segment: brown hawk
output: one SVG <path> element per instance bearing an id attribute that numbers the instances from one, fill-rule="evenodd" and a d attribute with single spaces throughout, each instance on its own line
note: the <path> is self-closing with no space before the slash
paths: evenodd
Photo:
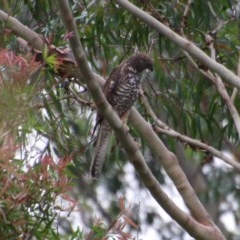
<path id="1" fill-rule="evenodd" d="M 108 101 L 112 106 L 114 110 L 119 116 L 122 120 L 127 117 L 129 112 L 135 101 L 138 95 L 140 88 L 141 72 L 146 69 L 153 70 L 153 62 L 149 57 L 142 53 L 137 53 L 129 58 L 123 62 L 116 68 L 112 71 L 105 84 L 103 88 L 103 91 Z M 94 158 L 91 165 L 90 173 L 92 177 L 97 178 L 100 176 L 101 170 L 107 154 L 107 150 L 111 137 L 112 130 L 110 126 L 106 120 L 98 113 L 97 121 L 100 125 L 99 134 L 98 132 L 95 154 Z"/>

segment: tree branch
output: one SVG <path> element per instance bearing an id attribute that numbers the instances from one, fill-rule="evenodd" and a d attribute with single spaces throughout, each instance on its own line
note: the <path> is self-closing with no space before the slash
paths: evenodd
<path id="1" fill-rule="evenodd" d="M 10 28 L 16 35 L 23 38 L 35 48 L 41 50 L 43 49 L 44 43 L 40 36 L 41 35 L 39 35 L 27 27 L 22 24 L 16 19 L 12 17 L 6 13 L 4 11 L 0 10 L 0 20 L 6 24 L 6 27 Z"/>
<path id="2" fill-rule="evenodd" d="M 218 92 L 225 102 L 228 109 L 233 120 L 238 133 L 239 139 L 240 137 L 240 117 L 236 108 L 233 103 L 233 102 L 226 89 L 224 84 L 223 84 L 222 80 L 218 74 L 214 74 L 214 83 L 216 88 Z M 210 50 L 211 56 L 211 57 L 214 61 L 216 58 L 216 51 L 213 44 L 213 40 L 211 36 L 207 34 L 206 38 L 208 39 L 208 46 Z"/>
<path id="3" fill-rule="evenodd" d="M 158 202 L 169 214 L 174 219 L 192 235 L 199 239 L 216 239 L 216 234 L 218 235 L 218 239 L 225 239 L 211 221 L 205 211 L 201 214 L 197 211 L 193 214 L 198 220 L 202 219 L 204 221 L 205 225 L 200 224 L 187 214 L 180 210 L 163 191 L 160 185 L 151 173 L 146 164 L 140 151 L 119 118 L 112 110 L 101 91 L 98 81 L 95 81 L 96 77 L 100 82 L 104 82 L 103 78 L 96 74 L 92 73 L 88 66 L 86 58 L 81 47 L 81 44 L 77 36 L 77 32 L 74 26 L 73 18 L 65 1 L 59 1 L 59 5 L 62 10 L 63 19 L 65 19 L 65 23 L 69 32 L 74 32 L 74 37 L 69 39 L 77 60 L 79 69 L 81 69 L 84 79 L 88 79 L 89 89 L 97 106 L 109 122 L 115 131 L 117 136 L 125 149 L 129 157 L 139 174 L 144 183 L 154 197 Z M 42 50 L 44 42 L 38 34 L 27 28 L 18 21 L 0 10 L 0 20 L 5 21 L 7 26 L 12 29 L 15 34 L 25 39 L 37 49 Z M 150 147 L 151 145 L 151 136 L 156 137 L 160 142 L 160 149 L 165 148 L 165 147 L 152 130 L 150 126 L 148 126 L 151 130 L 151 134 L 146 134 L 146 129 L 140 127 L 139 123 L 148 124 L 134 108 L 131 114 L 132 123 L 145 140 L 145 134 L 147 137 L 147 141 Z M 157 141 L 152 147 L 152 152 L 157 152 L 158 157 L 163 161 L 167 170 L 170 164 L 170 170 L 167 171 L 171 173 L 172 166 L 176 165 L 176 158 L 166 149 L 162 153 L 158 149 Z M 193 198 L 197 199 L 191 187 L 184 195 L 182 190 L 187 186 L 179 184 L 178 187 L 179 192 L 183 195 L 183 199 L 187 199 L 187 194 Z M 198 201 L 192 201 L 197 205 L 197 209 L 202 209 L 201 205 Z M 174 182 L 178 182 L 177 175 L 175 178 L 172 170 L 172 178 Z M 194 212 L 194 206 L 189 205 L 190 210 Z M 176 173 L 181 172 L 181 169 L 177 169 Z M 180 183 L 184 183 L 181 180 Z"/>
<path id="4" fill-rule="evenodd" d="M 229 83 L 239 89 L 240 89 L 240 78 L 238 77 L 231 71 L 221 64 L 218 63 L 210 58 L 207 54 L 197 47 L 191 42 L 189 40 L 185 39 L 179 35 L 174 32 L 169 28 L 145 12 L 134 5 L 128 1 L 124 0 L 116 0 L 117 3 L 132 14 L 145 22 L 159 32 L 165 36 L 181 48 L 187 52 L 194 57 L 205 66 L 218 74 Z"/>
<path id="5" fill-rule="evenodd" d="M 185 37 L 184 28 L 185 28 L 188 15 L 189 13 L 190 15 L 190 9 L 194 1 L 192 0 L 188 0 L 188 3 L 186 4 L 184 12 L 181 20 L 180 27 L 180 32 L 183 37 Z"/>
<path id="6" fill-rule="evenodd" d="M 73 51 L 79 69 L 86 80 L 86 83 L 94 101 L 98 109 L 103 115 L 112 127 L 116 135 L 122 144 L 128 156 L 135 168 L 138 172 L 142 180 L 151 193 L 155 198 L 173 218 L 193 236 L 199 239 L 216 239 L 216 228 L 214 232 L 211 227 L 202 225 L 197 222 L 191 217 L 176 206 L 172 200 L 165 194 L 160 185 L 150 171 L 140 151 L 132 137 L 130 135 L 127 129 L 107 101 L 100 87 L 88 65 L 87 60 L 77 33 L 76 25 L 66 0 L 58 0 L 61 17 L 68 32 L 73 32 L 73 37 L 69 39 L 70 45 Z M 212 223 L 211 225 L 215 226 L 209 219 L 208 214 L 203 218 L 207 223 Z M 218 239 L 224 239 L 220 232 L 218 232 Z M 204 216 L 206 212 L 200 203 L 197 206 L 201 206 Z M 194 195 L 194 191 L 190 188 L 193 196 L 197 199 L 196 195 Z M 188 183 L 185 178 L 185 183 Z"/>
<path id="7" fill-rule="evenodd" d="M 188 181 L 180 166 L 176 157 L 173 153 L 169 151 L 155 133 L 152 128 L 138 112 L 134 109 L 132 109 L 130 116 L 129 116 L 132 124 L 139 134 L 144 139 L 151 150 L 157 157 L 166 171 L 168 175 L 172 180 L 194 218 L 199 222 L 205 225 L 209 225 L 209 230 L 212 234 L 211 239 L 225 239 L 224 237 L 215 224 L 213 223 L 205 209 L 199 201 L 194 191 Z M 205 236 L 209 236 L 205 239 L 210 239 L 210 236 L 206 235 Z"/>
<path id="8" fill-rule="evenodd" d="M 4 11 L 0 10 L 0 21 L 5 22 L 6 26 L 7 27 L 11 29 L 15 35 L 23 39 L 32 47 L 37 50 L 42 51 L 45 44 L 45 43 L 42 37 L 38 34 L 24 25 L 16 19 L 12 17 L 6 13 Z M 69 73 L 68 76 L 70 79 L 71 77 L 76 78 L 80 81 L 84 81 L 78 69 L 75 65 L 75 60 L 72 54 L 72 52 L 67 52 L 65 55 L 60 53 L 61 57 L 62 57 L 66 56 L 65 61 L 61 64 L 62 69 L 71 69 L 70 75 Z M 105 81 L 102 77 L 95 73 L 94 74 L 95 76 L 100 83 L 102 85 L 103 85 Z M 62 50 L 59 52 L 63 52 Z M 53 53 L 57 53 L 56 51 Z"/>
<path id="9" fill-rule="evenodd" d="M 194 139 L 191 138 L 185 135 L 183 135 L 171 128 L 160 120 L 155 114 L 148 101 L 146 97 L 142 94 L 142 96 L 141 96 L 143 104 L 146 109 L 148 113 L 152 118 L 156 125 L 155 128 L 158 132 L 175 138 L 185 143 L 188 143 L 189 145 L 197 147 L 204 150 L 221 159 L 228 164 L 234 167 L 239 170 L 240 170 L 240 164 L 236 161 L 234 159 L 230 158 L 221 152 L 214 148 L 198 140 Z"/>

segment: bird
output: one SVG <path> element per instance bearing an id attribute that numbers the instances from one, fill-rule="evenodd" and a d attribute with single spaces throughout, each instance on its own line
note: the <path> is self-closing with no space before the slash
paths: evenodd
<path id="1" fill-rule="evenodd" d="M 118 115 L 123 122 L 127 121 L 128 115 L 138 96 L 141 88 L 141 73 L 148 68 L 151 72 L 153 69 L 153 62 L 150 57 L 143 53 L 136 53 L 123 62 L 117 67 L 113 69 L 106 81 L 103 87 L 103 92 L 107 100 L 114 110 Z M 90 169 L 90 174 L 92 178 L 99 178 L 101 174 L 102 169 L 105 159 L 107 155 L 108 146 L 110 142 L 112 131 L 111 127 L 107 121 L 103 117 L 99 112 L 97 115 L 97 126 L 99 123 L 100 127 L 97 137 L 95 148 L 95 154 L 92 161 Z"/>

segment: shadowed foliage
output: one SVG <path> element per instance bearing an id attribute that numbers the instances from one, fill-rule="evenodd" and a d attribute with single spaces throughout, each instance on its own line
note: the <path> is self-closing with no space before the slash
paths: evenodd
<path id="1" fill-rule="evenodd" d="M 0 8 L 39 35 L 45 44 L 43 49 L 36 49 L 32 47 L 34 40 L 27 45 L 11 25 L 0 18 L 0 181 L 1 210 L 0 231 L 6 239 L 106 239 L 114 236 L 120 239 L 140 239 L 146 237 L 144 231 L 151 226 L 159 239 L 190 239 L 185 230 L 172 221 L 167 223 L 154 205 L 148 204 L 148 196 L 140 178 L 129 163 L 125 153 L 116 139 L 112 137 L 112 147 L 109 151 L 103 170 L 103 174 L 98 182 L 89 180 L 88 173 L 94 150 L 94 140 L 93 131 L 96 115 L 96 107 L 82 78 L 77 74 L 73 73 L 76 67 L 68 42 L 73 33 L 66 31 L 60 18 L 57 0 L 28 1 L 5 0 Z M 76 22 L 81 42 L 93 72 L 106 79 L 112 70 L 136 51 L 148 53 L 154 62 L 154 72 L 150 75 L 143 75 L 143 94 L 134 105 L 149 124 L 156 127 L 156 119 L 148 112 L 148 107 L 153 110 L 155 116 L 180 134 L 189 136 L 221 151 L 227 152 L 239 163 L 239 136 L 225 100 L 219 93 L 214 82 L 210 80 L 200 71 L 207 72 L 209 67 L 192 58 L 171 41 L 112 1 L 78 1 L 70 0 L 69 4 Z M 193 43 L 208 55 L 212 55 L 211 46 L 213 45 L 217 61 L 235 73 L 239 73 L 239 19 L 237 14 L 231 14 L 238 5 L 232 1 L 171 1 L 131 1 L 150 15 Z M 237 239 L 240 233 L 235 229 L 229 228 L 223 220 L 225 215 L 230 214 L 234 224 L 239 225 L 240 200 L 239 187 L 239 177 L 236 170 L 215 159 L 212 154 L 194 145 L 154 129 L 168 149 L 175 153 L 183 170 L 202 203 L 227 239 Z M 129 131 L 141 148 L 144 157 L 153 174 L 162 185 L 168 189 L 172 186 L 157 158 L 150 150 L 145 140 L 130 122 Z M 234 105 L 239 112 L 240 106 L 239 95 L 231 84 L 225 83 L 227 93 L 232 97 Z M 63 207 L 58 202 L 58 197 L 64 201 Z M 77 220 L 67 216 L 73 213 Z"/>

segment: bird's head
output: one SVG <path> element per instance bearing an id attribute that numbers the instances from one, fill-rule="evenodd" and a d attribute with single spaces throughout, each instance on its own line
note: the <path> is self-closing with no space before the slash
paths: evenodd
<path id="1" fill-rule="evenodd" d="M 135 54 L 128 59 L 126 60 L 129 65 L 130 66 L 135 69 L 140 73 L 146 69 L 153 70 L 153 62 L 150 57 L 149 58 L 146 54 L 140 53 L 136 53 L 138 54 Z"/>

